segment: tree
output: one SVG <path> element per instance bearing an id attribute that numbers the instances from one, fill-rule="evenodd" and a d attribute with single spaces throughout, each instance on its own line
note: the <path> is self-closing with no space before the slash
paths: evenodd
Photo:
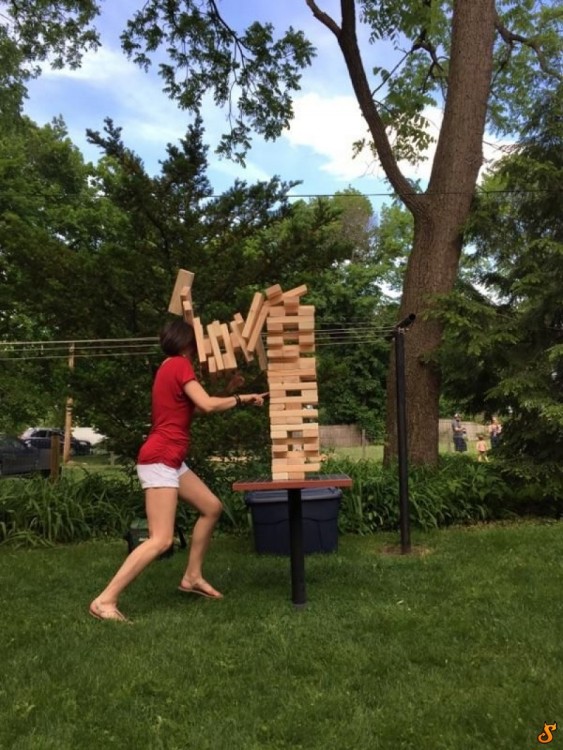
<path id="1" fill-rule="evenodd" d="M 418 0 L 383 2 L 372 0 L 341 0 L 339 21 L 322 10 L 314 0 L 304 0 L 315 18 L 332 34 L 347 66 L 350 82 L 369 132 L 368 145 L 377 155 L 391 185 L 414 218 L 414 242 L 408 259 L 399 316 L 414 312 L 418 321 L 408 336 L 406 370 L 411 459 L 417 462 L 436 463 L 438 456 L 438 415 L 441 375 L 432 360 L 444 333 L 439 319 L 430 315 L 434 297 L 451 292 L 456 281 L 464 231 L 482 159 L 482 143 L 488 114 L 498 128 L 515 130 L 526 113 L 529 91 L 559 74 L 561 39 L 557 32 L 558 11 L 554 6 L 511 0 L 495 5 L 494 0 Z M 315 52 L 302 33 L 291 28 L 276 41 L 271 24 L 254 23 L 243 32 L 236 31 L 219 12 L 215 0 L 150 0 L 132 17 L 122 38 L 125 51 L 146 68 L 155 52 L 169 56 L 160 66 L 166 91 L 186 109 L 199 112 L 204 92 L 212 91 L 216 103 L 230 105 L 231 127 L 221 142 L 220 151 L 242 161 L 250 143 L 252 129 L 274 140 L 292 118 L 291 96 L 298 89 L 300 70 L 311 63 Z M 401 158 L 416 159 L 430 140 L 424 129 L 424 107 L 442 100 L 445 108 L 427 189 L 419 190 L 405 176 L 398 165 Z M 375 47 L 389 40 L 402 57 L 393 70 L 376 67 L 370 81 L 358 37 L 358 19 L 367 26 L 370 41 Z M 388 456 L 395 447 L 394 377 L 391 365 L 388 390 Z"/>
<path id="2" fill-rule="evenodd" d="M 367 352 L 359 350 L 358 340 L 343 342 L 332 334 L 344 319 L 358 321 L 360 335 L 377 316 L 384 300 L 376 282 L 380 272 L 372 249 L 372 207 L 363 197 L 348 194 L 340 198 L 290 204 L 286 194 L 293 185 L 274 180 L 250 185 L 238 181 L 222 195 L 214 197 L 206 175 L 207 161 L 201 120 L 196 120 L 178 145 L 170 145 L 159 176 L 148 176 L 140 158 L 123 143 L 120 129 L 109 119 L 102 133 L 89 131 L 89 139 L 103 150 L 98 166 L 87 165 L 68 137 L 62 120 L 41 128 L 22 117 L 18 130 L 0 136 L 0 179 L 5 188 L 0 197 L 0 272 L 3 278 L 0 340 L 97 340 L 96 349 L 78 347 L 71 382 L 75 417 L 111 437 L 114 449 L 133 457 L 148 423 L 152 375 L 161 358 L 155 341 L 179 266 L 195 271 L 194 303 L 204 323 L 228 319 L 236 311 L 247 312 L 254 292 L 280 282 L 285 289 L 306 282 L 316 295 L 319 325 L 326 333 L 321 362 L 327 361 L 324 383 L 332 416 L 354 422 L 359 412 L 366 423 L 381 422 L 383 367 L 377 341 Z M 15 430 L 49 414 L 59 414 L 56 424 L 62 424 L 64 401 L 69 387 L 68 348 L 50 348 L 44 361 L 15 356 L 0 366 L 0 395 L 10 409 L 3 416 L 3 425 Z M 201 450 L 235 450 L 241 443 L 261 449 L 268 444 L 264 425 L 253 424 L 249 415 L 238 414 L 236 428 L 228 421 L 215 422 L 214 433 L 225 427 L 220 441 L 201 426 Z M 132 339 L 120 352 L 102 345 L 101 339 Z M 257 378 L 256 388 L 266 390 L 264 374 L 255 367 L 246 371 L 247 379 Z M 357 216 L 363 214 L 364 232 L 349 233 L 350 214 Z M 42 356 L 37 347 L 27 355 Z"/>
<path id="3" fill-rule="evenodd" d="M 450 324 L 442 354 L 447 394 L 458 393 L 472 409 L 505 415 L 503 445 L 507 458 L 557 464 L 563 449 L 563 228 L 560 205 L 563 174 L 563 93 L 561 87 L 553 95 L 540 92 L 529 121 L 515 150 L 501 161 L 484 182 L 484 191 L 477 199 L 468 233 L 474 244 L 474 251 L 468 258 L 468 268 L 456 298 L 447 300 L 443 314 Z"/>
<path id="4" fill-rule="evenodd" d="M 98 3 L 91 0 L 5 0 L 0 2 L 0 123 L 4 129 L 11 126 L 21 112 L 22 102 L 26 95 L 26 82 L 40 74 L 40 65 L 48 60 L 53 67 L 60 68 L 66 65 L 78 67 L 84 50 L 97 47 L 99 43 L 97 32 L 89 26 L 99 11 Z"/>

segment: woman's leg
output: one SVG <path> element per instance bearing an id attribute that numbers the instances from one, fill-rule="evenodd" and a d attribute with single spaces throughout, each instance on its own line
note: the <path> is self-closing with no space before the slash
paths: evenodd
<path id="1" fill-rule="evenodd" d="M 203 561 L 211 539 L 214 528 L 222 513 L 222 505 L 220 501 L 196 474 L 189 469 L 180 476 L 179 497 L 197 510 L 200 514 L 193 528 L 187 566 L 181 584 L 182 590 L 191 591 L 215 598 L 221 598 L 221 594 L 203 579 Z"/>
<path id="2" fill-rule="evenodd" d="M 117 609 L 117 604 L 120 594 L 151 562 L 170 547 L 174 539 L 174 529 L 178 492 L 176 488 L 150 488 L 145 490 L 145 506 L 149 529 L 149 539 L 142 543 L 131 552 L 107 586 L 91 604 L 91 613 L 103 619 L 123 619 Z"/>

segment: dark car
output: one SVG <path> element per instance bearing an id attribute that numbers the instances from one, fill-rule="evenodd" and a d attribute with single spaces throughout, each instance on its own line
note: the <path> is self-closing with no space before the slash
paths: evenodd
<path id="1" fill-rule="evenodd" d="M 4 434 L 0 434 L 0 476 L 33 474 L 39 471 L 39 451 L 36 447 L 29 446 L 23 441 L 16 437 Z"/>
<path id="2" fill-rule="evenodd" d="M 51 439 L 54 434 L 59 437 L 60 450 L 62 451 L 64 440 L 64 431 L 56 428 L 42 428 L 31 428 L 27 430 L 22 434 L 21 438 L 28 445 L 41 449 L 51 449 Z M 90 455 L 92 448 L 91 442 L 84 440 L 79 440 L 71 436 L 70 441 L 71 455 Z"/>

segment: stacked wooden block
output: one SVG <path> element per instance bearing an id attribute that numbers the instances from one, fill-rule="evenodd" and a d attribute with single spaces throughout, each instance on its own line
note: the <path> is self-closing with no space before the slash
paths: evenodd
<path id="1" fill-rule="evenodd" d="M 198 317 L 194 317 L 191 295 L 194 274 L 180 269 L 169 306 L 169 312 L 180 315 L 194 327 L 199 361 L 212 374 L 237 369 L 237 354 L 241 353 L 247 362 L 257 355 L 260 368 L 267 371 L 270 400 L 269 412 L 272 447 L 272 479 L 277 480 L 304 479 L 306 474 L 320 471 L 320 455 L 318 417 L 318 396 L 316 376 L 314 305 L 301 305 L 301 297 L 308 291 L 305 285 L 284 292 L 279 285 L 271 286 L 265 293 L 255 292 L 246 320 L 237 312 L 229 325 L 215 321 L 204 327 Z M 267 333 L 265 350 L 262 338 L 264 326 Z"/>
<path id="2" fill-rule="evenodd" d="M 314 306 L 301 304 L 300 299 L 307 291 L 305 285 L 283 293 L 279 285 L 266 290 L 268 313 L 266 317 L 267 339 L 266 345 L 268 362 L 267 373 L 270 397 L 270 431 L 272 443 L 272 479 L 277 480 L 304 479 L 307 473 L 320 471 L 318 412 L 314 326 Z"/>

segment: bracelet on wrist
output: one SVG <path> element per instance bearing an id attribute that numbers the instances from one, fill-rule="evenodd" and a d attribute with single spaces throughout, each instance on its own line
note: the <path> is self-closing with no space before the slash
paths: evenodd
<path id="1" fill-rule="evenodd" d="M 233 394 L 235 399 L 235 406 L 238 407 L 242 406 L 243 403 L 241 398 L 239 394 Z"/>

